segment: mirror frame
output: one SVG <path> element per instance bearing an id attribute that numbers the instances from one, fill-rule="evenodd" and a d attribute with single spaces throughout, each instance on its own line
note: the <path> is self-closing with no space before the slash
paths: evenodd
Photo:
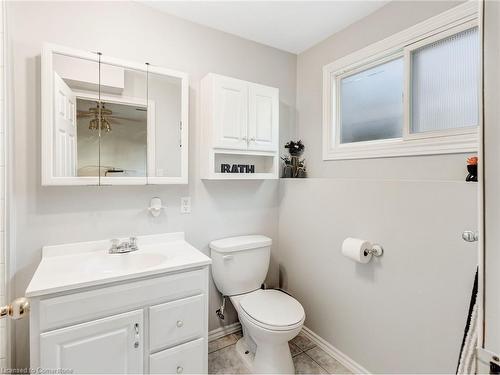
<path id="1" fill-rule="evenodd" d="M 80 50 L 49 43 L 44 43 L 41 56 L 41 186 L 52 186 L 91 185 L 95 186 L 110 185 L 184 184 L 188 184 L 189 122 L 189 77 L 187 73 L 143 63 L 138 63 L 102 55 L 100 57 L 100 63 L 113 65 L 140 71 L 169 76 L 181 79 L 181 175 L 177 177 L 158 177 L 154 176 L 138 177 L 126 177 L 114 178 L 97 176 L 63 177 L 54 176 L 54 151 L 53 147 L 54 133 L 54 99 L 53 70 L 53 54 L 59 54 L 70 57 L 80 58 L 99 63 L 99 58 L 97 53 Z M 148 143 L 151 137 L 148 133 Z M 146 159 L 150 160 L 149 153 Z"/>

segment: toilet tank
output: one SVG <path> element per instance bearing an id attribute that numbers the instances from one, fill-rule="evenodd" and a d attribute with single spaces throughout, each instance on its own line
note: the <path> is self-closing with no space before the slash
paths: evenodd
<path id="1" fill-rule="evenodd" d="M 241 294 L 256 290 L 260 288 L 266 277 L 269 265 L 272 240 L 266 236 L 258 235 L 243 236 L 226 238 L 213 241 L 210 244 L 212 263 L 212 273 L 214 281 L 219 291 L 226 296 Z"/>

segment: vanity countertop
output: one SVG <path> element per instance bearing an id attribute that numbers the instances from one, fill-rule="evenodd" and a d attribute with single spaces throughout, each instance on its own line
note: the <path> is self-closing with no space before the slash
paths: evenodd
<path id="1" fill-rule="evenodd" d="M 142 236 L 137 236 L 138 251 L 122 254 L 109 254 L 110 240 L 75 243 L 51 246 L 45 246 L 42 250 L 42 259 L 26 291 L 26 297 L 35 297 L 87 287 L 98 286 L 119 281 L 130 281 L 140 278 L 205 266 L 211 264 L 211 259 L 184 240 L 184 232 Z"/>

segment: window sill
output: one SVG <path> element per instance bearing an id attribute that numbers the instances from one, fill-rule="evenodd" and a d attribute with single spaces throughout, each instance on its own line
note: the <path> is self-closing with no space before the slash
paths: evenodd
<path id="1" fill-rule="evenodd" d="M 340 145 L 335 148 L 326 149 L 323 154 L 323 160 L 346 160 L 395 157 L 433 155 L 478 152 L 478 135 L 476 133 L 438 138 L 416 139 L 411 139 L 405 140 L 401 139 L 377 141 L 361 142 L 353 144 Z"/>

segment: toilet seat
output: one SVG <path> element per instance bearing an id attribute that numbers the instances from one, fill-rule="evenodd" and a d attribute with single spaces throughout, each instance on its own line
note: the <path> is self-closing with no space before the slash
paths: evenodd
<path id="1" fill-rule="evenodd" d="M 239 302 L 242 314 L 243 312 L 246 318 L 256 325 L 265 329 L 276 331 L 281 331 L 292 330 L 302 325 L 305 318 L 305 313 L 301 304 L 294 298 L 283 292 L 276 290 L 258 290 L 245 295 Z"/>

